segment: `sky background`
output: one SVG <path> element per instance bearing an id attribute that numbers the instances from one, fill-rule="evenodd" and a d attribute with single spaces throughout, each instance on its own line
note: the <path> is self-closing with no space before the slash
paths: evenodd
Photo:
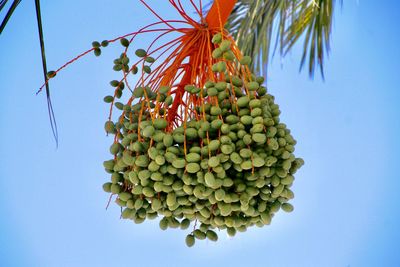
<path id="1" fill-rule="evenodd" d="M 108 149 L 112 139 L 105 136 L 103 128 L 109 109 L 102 99 L 110 92 L 109 81 L 117 77 L 112 70 L 112 60 L 122 51 L 118 45 L 105 50 L 100 58 L 90 55 L 59 74 L 51 84 L 54 105 L 59 127 L 60 144 L 57 150 L 51 134 L 44 94 L 35 97 L 35 92 L 42 83 L 42 70 L 33 1 L 22 1 L 0 38 L 0 241 L 0 266 L 18 267 L 151 266 L 177 267 L 182 266 L 331 266 L 335 267 L 362 266 L 400 266 L 400 178 L 398 173 L 400 141 L 400 101 L 399 2 L 392 0 L 378 2 L 349 0 L 336 10 L 331 54 L 326 63 L 326 81 L 322 81 L 318 75 L 314 80 L 309 79 L 306 72 L 298 73 L 301 46 L 297 46 L 284 60 L 276 56 L 272 62 L 268 79 L 269 89 L 282 109 L 281 120 L 286 123 L 297 140 L 296 155 L 305 159 L 306 163 L 298 173 L 293 187 L 295 211 L 290 214 L 279 212 L 269 227 L 251 229 L 230 239 L 222 232 L 219 242 L 197 242 L 194 248 L 188 249 L 184 243 L 186 232 L 178 230 L 161 231 L 156 220 L 139 225 L 119 219 L 119 209 L 115 204 L 105 211 L 108 196 L 100 186 L 110 178 L 104 173 L 102 162 L 109 158 Z M 49 69 L 54 69 L 91 46 L 92 41 L 112 38 L 133 31 L 156 20 L 138 1 L 122 1 L 89 0 L 85 1 L 42 1 L 42 13 Z M 178 18 L 166 1 L 148 0 L 165 18 Z M 136 43 L 139 48 L 151 40 L 144 36 Z"/>

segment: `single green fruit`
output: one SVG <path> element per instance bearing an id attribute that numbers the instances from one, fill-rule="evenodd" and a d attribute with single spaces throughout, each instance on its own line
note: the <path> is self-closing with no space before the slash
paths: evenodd
<path id="1" fill-rule="evenodd" d="M 265 80 L 265 78 L 261 76 L 257 77 L 256 76 L 256 81 L 260 84 L 262 84 Z"/>
<path id="2" fill-rule="evenodd" d="M 150 63 L 154 63 L 155 61 L 155 59 L 153 57 L 147 56 L 145 59 L 146 62 Z"/>
<path id="3" fill-rule="evenodd" d="M 140 171 L 139 170 L 138 176 L 140 180 L 146 180 L 146 179 L 150 178 L 151 174 L 151 172 L 149 170 L 145 169 Z"/>
<path id="4" fill-rule="evenodd" d="M 191 234 L 189 235 L 187 235 L 185 240 L 186 244 L 188 247 L 192 247 L 195 243 L 195 239 L 193 235 Z"/>
<path id="5" fill-rule="evenodd" d="M 176 203 L 176 197 L 175 193 L 168 193 L 167 195 L 166 202 L 169 207 L 171 207 L 175 205 Z"/>
<path id="6" fill-rule="evenodd" d="M 216 48 L 212 53 L 212 58 L 217 59 L 221 58 L 223 54 L 222 50 L 220 48 Z"/>
<path id="7" fill-rule="evenodd" d="M 260 96 L 264 96 L 267 92 L 267 91 L 266 87 L 262 86 L 257 90 L 257 94 Z"/>
<path id="8" fill-rule="evenodd" d="M 163 138 L 163 142 L 164 146 L 168 148 L 169 147 L 173 145 L 173 139 L 172 135 L 168 134 L 165 134 Z"/>
<path id="9" fill-rule="evenodd" d="M 221 43 L 222 39 L 222 34 L 220 33 L 218 33 L 214 35 L 212 39 L 212 43 L 217 44 Z"/>
<path id="10" fill-rule="evenodd" d="M 249 82 L 247 85 L 248 90 L 251 91 L 257 91 L 255 90 L 259 89 L 259 84 L 256 82 Z"/>
<path id="11" fill-rule="evenodd" d="M 212 168 L 217 167 L 220 163 L 220 161 L 218 157 L 214 156 L 210 158 L 209 158 L 208 162 L 208 166 Z"/>
<path id="12" fill-rule="evenodd" d="M 250 158 L 252 154 L 252 151 L 250 149 L 244 148 L 240 150 L 239 153 L 242 158 Z"/>
<path id="13" fill-rule="evenodd" d="M 292 205 L 289 203 L 283 203 L 281 206 L 282 209 L 286 212 L 292 212 L 294 209 L 293 205 Z"/>
<path id="14" fill-rule="evenodd" d="M 250 56 L 243 56 L 240 61 L 240 64 L 245 65 L 249 65 L 251 64 L 251 60 L 252 60 Z"/>
<path id="15" fill-rule="evenodd" d="M 108 170 L 112 170 L 114 168 L 115 162 L 114 160 L 107 160 L 109 161 L 104 161 L 103 164 L 104 168 Z"/>
<path id="16" fill-rule="evenodd" d="M 119 143 L 115 143 L 111 145 L 110 149 L 110 153 L 113 155 L 119 154 L 117 153 L 119 152 L 121 148 Z"/>
<path id="17" fill-rule="evenodd" d="M 135 163 L 136 166 L 143 167 L 143 168 L 147 167 L 149 163 L 149 159 L 148 158 L 146 155 L 141 155 L 137 157 Z"/>
<path id="18" fill-rule="evenodd" d="M 121 186 L 118 184 L 112 184 L 110 190 L 111 188 L 111 193 L 114 194 L 119 194 L 121 191 Z"/>
<path id="19" fill-rule="evenodd" d="M 221 52 L 226 52 L 230 50 L 231 45 L 231 41 L 229 40 L 223 40 L 220 45 L 219 48 L 223 51 Z"/>
<path id="20" fill-rule="evenodd" d="M 165 164 L 165 160 L 164 156 L 160 155 L 157 155 L 155 159 L 156 165 L 157 163 L 160 167 L 161 166 Z"/>
<path id="21" fill-rule="evenodd" d="M 211 127 L 216 130 L 217 130 L 222 126 L 223 122 L 223 121 L 219 119 L 216 119 L 211 122 Z"/>
<path id="22" fill-rule="evenodd" d="M 128 58 L 125 54 L 124 56 L 121 60 L 121 61 L 123 65 L 127 65 L 129 62 L 129 56 Z"/>
<path id="23" fill-rule="evenodd" d="M 105 97 L 103 98 L 105 99 L 103 99 L 105 103 L 109 103 L 113 102 L 114 98 L 113 96 L 109 95 Z"/>
<path id="24" fill-rule="evenodd" d="M 265 160 L 263 158 L 259 157 L 254 157 L 253 162 L 254 167 L 258 167 L 257 168 L 261 167 L 265 165 Z"/>
<path id="25" fill-rule="evenodd" d="M 93 41 L 92 43 L 92 47 L 97 48 L 98 48 L 102 45 L 97 41 Z"/>
<path id="26" fill-rule="evenodd" d="M 205 184 L 210 187 L 213 188 L 214 188 L 216 184 L 216 180 L 214 176 L 211 172 L 207 172 L 204 177 L 205 181 Z"/>
<path id="27" fill-rule="evenodd" d="M 107 121 L 105 124 L 104 128 L 105 128 L 106 133 L 114 133 L 115 129 L 115 124 L 111 121 Z"/>
<path id="28" fill-rule="evenodd" d="M 144 49 L 137 49 L 135 52 L 136 56 L 144 58 L 142 57 L 144 57 L 148 54 L 147 53 Z"/>
<path id="29" fill-rule="evenodd" d="M 215 232 L 211 230 L 207 230 L 206 235 L 207 238 L 212 241 L 216 241 L 218 240 L 218 236 Z"/>
<path id="30" fill-rule="evenodd" d="M 245 125 L 251 125 L 252 123 L 253 118 L 249 115 L 245 115 L 240 118 L 241 123 L 243 123 Z"/>
<path id="31" fill-rule="evenodd" d="M 249 101 L 250 101 L 248 96 L 243 96 L 237 99 L 237 105 L 242 108 L 245 107 L 247 107 L 249 103 Z"/>
<path id="32" fill-rule="evenodd" d="M 232 145 L 228 145 L 226 144 L 221 146 L 221 151 L 223 154 L 230 155 L 234 150 L 234 149 Z"/>
<path id="33" fill-rule="evenodd" d="M 164 86 L 166 85 L 160 87 L 158 92 L 161 94 L 166 94 L 172 89 L 168 86 Z"/>
<path id="34" fill-rule="evenodd" d="M 107 47 L 109 43 L 109 41 L 105 40 L 104 39 L 101 43 L 102 48 L 103 47 Z"/>
<path id="35" fill-rule="evenodd" d="M 116 64 L 113 66 L 113 70 L 116 71 L 121 71 L 123 67 L 123 65 L 121 64 Z M 94 52 L 97 57 L 96 53 L 96 49 L 95 48 Z"/>
<path id="36" fill-rule="evenodd" d="M 214 151 L 219 149 L 220 145 L 220 141 L 218 140 L 213 140 L 208 144 L 208 149 L 209 147 L 210 151 Z"/>
<path id="37" fill-rule="evenodd" d="M 235 59 L 235 56 L 233 52 L 232 51 L 228 51 L 224 53 L 223 52 L 223 57 L 225 60 L 232 61 Z"/>
<path id="38" fill-rule="evenodd" d="M 225 82 L 218 82 L 215 84 L 215 88 L 219 91 L 222 91 L 226 89 L 227 87 L 227 83 Z"/>
<path id="39" fill-rule="evenodd" d="M 222 201 L 224 199 L 225 195 L 225 192 L 222 188 L 215 191 L 215 197 L 217 201 Z"/>
<path id="40" fill-rule="evenodd" d="M 229 227 L 228 229 L 227 227 L 227 231 L 228 235 L 232 237 L 235 236 L 236 232 L 236 229 L 234 228 Z"/>
<path id="41" fill-rule="evenodd" d="M 265 134 L 261 133 L 254 133 L 252 136 L 253 141 L 259 144 L 263 144 L 265 143 L 267 139 Z"/>
<path id="42" fill-rule="evenodd" d="M 48 71 L 46 74 L 47 79 L 50 79 L 55 77 L 57 73 L 55 72 L 57 71 Z"/>
<path id="43" fill-rule="evenodd" d="M 152 201 L 151 206 L 154 211 L 157 211 L 162 208 L 162 203 L 159 199 L 155 198 L 153 198 Z"/>
<path id="44" fill-rule="evenodd" d="M 125 47 L 128 47 L 130 44 L 129 40 L 128 40 L 125 38 L 121 38 L 120 41 L 121 45 Z"/>
<path id="45" fill-rule="evenodd" d="M 242 79 L 236 76 L 232 76 L 234 77 L 231 77 L 232 83 L 234 86 L 239 87 L 239 88 L 243 86 L 243 82 Z"/>
<path id="46" fill-rule="evenodd" d="M 100 56 L 101 54 L 101 49 L 99 48 L 94 48 L 94 52 L 95 56 Z"/>
<path id="47" fill-rule="evenodd" d="M 165 129 L 168 125 L 168 123 L 165 119 L 161 118 L 156 118 L 158 119 L 155 119 L 153 124 L 155 128 L 161 130 Z"/>
<path id="48" fill-rule="evenodd" d="M 200 171 L 200 165 L 197 163 L 188 163 L 186 166 L 186 168 L 187 172 L 192 173 L 198 173 L 196 172 Z"/>
<path id="49" fill-rule="evenodd" d="M 180 228 L 183 230 L 187 230 L 185 229 L 189 228 L 190 224 L 190 220 L 189 220 L 187 218 L 183 219 L 180 223 Z"/>
<path id="50" fill-rule="evenodd" d="M 151 67 L 147 65 L 146 64 L 143 68 L 143 70 L 146 74 L 150 74 L 151 72 Z"/>
<path id="51" fill-rule="evenodd" d="M 186 161 L 190 163 L 197 162 L 199 162 L 201 160 L 201 156 L 197 153 L 190 153 L 186 155 Z"/>
<path id="52" fill-rule="evenodd" d="M 120 192 L 118 196 L 122 201 L 126 201 L 125 202 L 132 198 L 132 194 L 127 192 L 122 192 L 121 193 Z"/>
<path id="53" fill-rule="evenodd" d="M 261 100 L 257 99 L 253 99 L 249 102 L 249 106 L 252 108 L 258 108 L 262 106 Z"/>
<path id="54" fill-rule="evenodd" d="M 240 164 L 244 161 L 243 160 L 238 153 L 234 152 L 232 154 L 231 152 L 230 159 L 234 164 Z"/>
<path id="55" fill-rule="evenodd" d="M 227 68 L 226 62 L 222 61 L 221 61 L 216 64 L 216 68 L 217 72 L 225 72 Z"/>
<path id="56" fill-rule="evenodd" d="M 221 114 L 222 112 L 221 108 L 219 107 L 213 106 L 212 108 L 211 106 L 210 114 L 214 116 L 217 116 Z"/>
<path id="57" fill-rule="evenodd" d="M 108 182 L 106 183 L 104 183 L 103 186 L 103 190 L 108 193 L 111 193 L 111 189 L 112 183 Z"/>
<path id="58" fill-rule="evenodd" d="M 133 67 L 132 65 L 132 70 L 131 71 L 133 75 L 137 74 L 138 72 L 138 68 L 135 64 Z"/>
<path id="59" fill-rule="evenodd" d="M 253 165 L 251 160 L 245 160 L 247 161 L 243 161 L 240 166 L 242 166 L 240 167 L 244 170 L 249 170 L 253 168 Z"/>
<path id="60" fill-rule="evenodd" d="M 153 133 L 154 135 L 155 130 L 153 126 L 149 125 L 150 126 L 146 126 L 143 131 L 142 134 L 143 136 L 148 138 L 152 137 Z"/>
<path id="61" fill-rule="evenodd" d="M 128 219 L 132 217 L 133 213 L 133 210 L 128 208 L 126 208 L 126 210 L 125 208 L 121 214 L 121 217 L 124 219 Z"/>
<path id="62" fill-rule="evenodd" d="M 168 228 L 168 221 L 166 217 L 164 217 L 164 218 L 160 220 L 159 225 L 160 229 L 165 230 Z"/>
<path id="63" fill-rule="evenodd" d="M 144 88 L 142 87 L 138 87 L 136 88 L 135 88 L 133 92 L 133 96 L 137 98 L 143 97 L 144 92 Z"/>
<path id="64" fill-rule="evenodd" d="M 117 109 L 122 110 L 123 110 L 124 106 L 124 104 L 120 102 L 115 102 L 114 104 Z"/>
<path id="65" fill-rule="evenodd" d="M 194 139 L 198 137 L 198 133 L 196 129 L 194 128 L 188 128 L 185 130 L 185 134 L 188 139 Z"/>
<path id="66" fill-rule="evenodd" d="M 150 187 L 144 187 L 143 190 L 143 195 L 145 195 L 147 197 L 153 197 L 154 195 L 154 190 Z"/>
<path id="67" fill-rule="evenodd" d="M 210 87 L 212 88 L 208 88 L 207 92 L 208 96 L 217 96 L 218 94 L 218 90 L 214 87 Z"/>

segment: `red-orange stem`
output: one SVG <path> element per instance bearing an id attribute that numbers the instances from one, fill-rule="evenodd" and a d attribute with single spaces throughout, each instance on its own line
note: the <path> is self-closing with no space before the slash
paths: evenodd
<path id="1" fill-rule="evenodd" d="M 185 85 L 189 84 L 191 80 L 191 71 L 190 62 L 185 68 L 185 73 L 176 90 L 175 89 L 175 94 L 174 101 L 171 107 L 168 111 L 168 121 L 170 126 L 173 126 L 172 122 L 175 120 L 177 113 L 179 107 L 182 103 L 183 96 L 185 92 L 185 88 L 184 90 Z"/>
<path id="2" fill-rule="evenodd" d="M 209 29 L 218 28 L 223 28 L 223 27 L 227 21 L 237 1 L 238 0 L 214 0 L 214 2 L 210 10 L 207 15 L 206 20 Z"/>

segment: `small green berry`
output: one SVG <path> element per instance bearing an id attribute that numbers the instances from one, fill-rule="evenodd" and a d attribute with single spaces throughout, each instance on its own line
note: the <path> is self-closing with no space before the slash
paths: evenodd
<path id="1" fill-rule="evenodd" d="M 130 43 L 126 38 L 122 38 L 121 40 L 120 38 L 120 42 L 122 46 L 127 47 L 131 44 Z"/>
<path id="2" fill-rule="evenodd" d="M 107 40 L 103 40 L 101 43 L 102 48 L 103 47 L 107 47 L 109 43 Z"/>
<path id="3" fill-rule="evenodd" d="M 147 53 L 144 49 L 137 49 L 135 52 L 135 54 L 139 57 L 144 57 L 148 54 Z"/>
<path id="4" fill-rule="evenodd" d="M 98 48 L 102 45 L 97 41 L 94 41 L 93 43 L 92 41 L 92 47 L 94 48 Z"/>
<path id="5" fill-rule="evenodd" d="M 95 48 L 94 51 L 95 56 L 100 56 L 101 54 L 101 49 L 99 48 Z"/>

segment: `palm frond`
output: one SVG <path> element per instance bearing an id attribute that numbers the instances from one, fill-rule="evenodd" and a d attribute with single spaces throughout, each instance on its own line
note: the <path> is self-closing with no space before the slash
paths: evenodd
<path id="1" fill-rule="evenodd" d="M 8 0 L 1 0 L 0 3 L 0 13 L 1 11 L 5 6 L 7 4 Z"/>
<path id="2" fill-rule="evenodd" d="M 41 53 L 43 72 L 45 82 L 47 79 L 47 66 L 45 53 L 44 38 L 42 25 L 40 5 L 40 0 L 35 0 L 35 8 L 37 20 L 40 47 L 41 49 Z M 58 145 L 58 135 L 57 124 L 51 100 L 49 84 L 46 82 L 46 95 L 48 111 L 52 131 L 57 147 Z M 2 33 L 9 20 L 17 7 L 22 0 L 14 0 L 4 18 L 0 26 L 0 34 Z M 7 5 L 8 0 L 0 0 L 0 11 Z"/>
<path id="3" fill-rule="evenodd" d="M 40 2 L 39 0 L 35 0 L 35 5 L 37 21 L 39 37 L 41 52 L 44 81 L 48 80 L 47 79 L 47 66 L 45 52 L 44 39 L 42 26 L 41 13 L 40 6 Z M 56 146 L 58 146 L 58 130 L 54 112 L 50 95 L 50 91 L 49 84 L 47 81 L 45 85 L 46 87 L 46 97 L 47 101 L 48 113 L 50 121 L 50 123 L 53 135 L 56 142 Z"/>
<path id="4" fill-rule="evenodd" d="M 283 56 L 291 50 L 295 44 L 304 39 L 303 52 L 300 64 L 300 69 L 303 67 L 308 59 L 308 71 L 310 76 L 313 77 L 316 67 L 319 66 L 323 78 L 324 73 L 323 66 L 325 55 L 329 52 L 329 48 L 335 0 L 262 0 L 258 1 L 246 0 L 239 0 L 231 16 L 227 26 L 235 37 L 244 54 L 251 56 L 254 60 L 253 65 L 255 71 L 266 75 L 267 69 L 271 54 L 278 50 Z"/>
<path id="5" fill-rule="evenodd" d="M 0 34 L 2 33 L 4 29 L 12 15 L 18 5 L 21 1 L 22 0 L 14 0 L 5 16 L 0 25 Z M 3 9 L 7 2 L 7 0 L 5 0 L 0 2 L 0 11 Z"/>

